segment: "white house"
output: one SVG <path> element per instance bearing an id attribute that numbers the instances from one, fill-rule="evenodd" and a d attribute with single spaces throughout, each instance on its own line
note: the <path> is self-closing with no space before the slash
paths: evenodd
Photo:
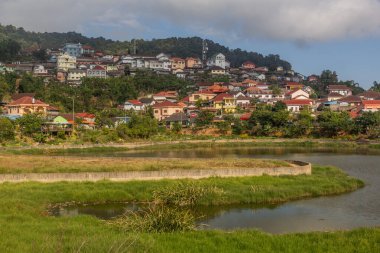
<path id="1" fill-rule="evenodd" d="M 305 91 L 301 89 L 293 91 L 287 93 L 286 95 L 287 99 L 291 100 L 296 99 L 296 100 L 301 99 L 309 99 L 309 93 L 308 93 Z"/>
<path id="2" fill-rule="evenodd" d="M 216 66 L 225 69 L 226 67 L 226 57 L 221 53 L 213 55 L 208 61 L 207 64 L 210 67 Z"/>
<path id="3" fill-rule="evenodd" d="M 144 111 L 143 110 L 145 109 L 145 105 L 141 102 L 138 100 L 129 100 L 125 102 L 123 108 L 125 110 Z"/>

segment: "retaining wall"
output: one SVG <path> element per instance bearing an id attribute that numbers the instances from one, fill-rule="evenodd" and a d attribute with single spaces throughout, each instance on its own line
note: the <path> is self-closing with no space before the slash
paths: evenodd
<path id="1" fill-rule="evenodd" d="M 212 177 L 232 177 L 255 176 L 269 175 L 272 176 L 293 175 L 312 174 L 311 163 L 307 163 L 298 161 L 288 161 L 293 166 L 289 167 L 267 168 L 243 168 L 225 169 L 203 170 L 181 170 L 147 171 L 112 172 L 96 172 L 74 173 L 32 173 L 10 174 L 0 174 L 0 182 L 18 182 L 33 181 L 50 183 L 48 182 L 71 181 L 98 181 L 102 180 L 119 181 L 146 180 L 175 179 L 182 179 L 186 178 L 197 179 Z"/>

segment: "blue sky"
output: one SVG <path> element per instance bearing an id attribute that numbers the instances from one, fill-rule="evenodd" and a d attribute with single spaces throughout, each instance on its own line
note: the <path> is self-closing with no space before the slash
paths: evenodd
<path id="1" fill-rule="evenodd" d="M 42 0 L 0 0 L 0 23 L 21 26 L 28 30 L 43 32 L 59 32 L 76 31 L 88 36 L 101 36 L 112 39 L 127 40 L 138 38 L 150 39 L 155 38 L 198 36 L 210 39 L 232 48 L 240 48 L 265 54 L 274 53 L 289 61 L 295 70 L 306 75 L 320 73 L 325 69 L 336 70 L 341 80 L 356 80 L 363 88 L 369 88 L 375 80 L 380 82 L 380 0 L 220 0 L 195 0 L 189 1 L 167 0 L 64 0 L 60 1 Z"/>

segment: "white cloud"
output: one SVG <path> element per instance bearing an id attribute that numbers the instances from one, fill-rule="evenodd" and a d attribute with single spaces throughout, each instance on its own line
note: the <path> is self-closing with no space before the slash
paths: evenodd
<path id="1" fill-rule="evenodd" d="M 105 34 L 104 27 L 108 26 L 119 27 L 130 35 L 145 32 L 146 37 L 150 37 L 149 32 L 160 23 L 168 23 L 172 29 L 185 31 L 190 34 L 205 36 L 211 31 L 221 37 L 242 39 L 261 38 L 282 41 L 293 41 L 301 44 L 317 41 L 327 41 L 346 38 L 371 36 L 380 34 L 380 0 L 233 0 L 195 0 L 189 1 L 167 0 L 63 0 L 59 1 L 43 0 L 0 0 L 0 22 L 4 24 L 12 24 L 36 31 L 67 31 L 78 30 L 92 24 L 105 24 L 99 27 L 99 35 Z M 176 35 L 174 30 L 172 36 Z"/>

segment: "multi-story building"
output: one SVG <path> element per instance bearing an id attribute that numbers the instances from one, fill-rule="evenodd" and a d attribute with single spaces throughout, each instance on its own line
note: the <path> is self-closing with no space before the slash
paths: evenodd
<path id="1" fill-rule="evenodd" d="M 170 59 L 171 65 L 171 69 L 174 70 L 181 69 L 181 70 L 185 69 L 186 66 L 185 61 L 184 59 L 176 57 L 174 57 Z"/>
<path id="2" fill-rule="evenodd" d="M 167 118 L 175 113 L 178 113 L 183 112 L 183 106 L 179 105 L 179 104 L 168 101 L 163 101 L 165 102 L 157 103 L 154 105 L 153 106 L 154 117 L 158 120 L 160 121 Z"/>
<path id="3" fill-rule="evenodd" d="M 83 78 L 86 77 L 87 73 L 87 71 L 86 70 L 78 69 L 71 69 L 68 71 L 67 78 L 67 82 L 70 83 L 80 84 L 81 83 Z"/>
<path id="4" fill-rule="evenodd" d="M 59 71 L 63 71 L 66 72 L 70 69 L 75 69 L 76 67 L 76 57 L 72 56 L 68 55 L 70 54 L 65 53 L 65 54 L 58 56 L 57 61 L 57 68 Z"/>
<path id="5" fill-rule="evenodd" d="M 99 65 L 96 66 L 91 69 L 88 69 L 87 72 L 87 77 L 92 78 L 107 78 L 107 73 L 106 69 Z"/>
<path id="6" fill-rule="evenodd" d="M 224 55 L 221 53 L 213 55 L 208 61 L 207 64 L 210 67 L 216 66 L 221 68 L 224 69 L 226 68 L 228 64 L 227 64 L 225 55 Z"/>
<path id="7" fill-rule="evenodd" d="M 78 57 L 82 56 L 82 45 L 79 43 L 66 43 L 64 47 L 63 46 L 63 51 L 69 55 L 74 57 Z"/>
<path id="8" fill-rule="evenodd" d="M 329 85 L 327 88 L 328 92 L 331 93 L 337 93 L 345 97 L 348 96 L 352 95 L 352 89 L 345 85 Z"/>
<path id="9" fill-rule="evenodd" d="M 26 114 L 39 113 L 45 115 L 47 114 L 47 109 L 49 105 L 33 97 L 29 96 L 24 96 L 12 102 L 5 106 L 7 110 L 8 115 L 15 115 L 22 116 Z"/>

